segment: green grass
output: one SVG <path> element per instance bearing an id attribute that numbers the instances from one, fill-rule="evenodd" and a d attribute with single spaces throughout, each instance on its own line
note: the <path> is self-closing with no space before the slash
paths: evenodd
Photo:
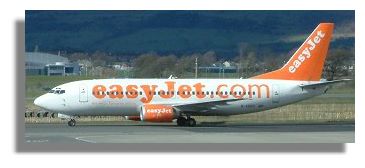
<path id="1" fill-rule="evenodd" d="M 256 113 L 245 114 L 230 116 L 193 116 L 200 124 L 207 125 L 213 124 L 215 125 L 254 124 L 312 124 L 355 123 L 355 104 L 292 104 L 291 105 L 269 110 Z M 77 120 L 81 123 L 86 124 L 109 124 L 113 123 L 122 124 L 140 124 L 140 122 L 131 121 L 127 121 L 119 116 L 99 116 L 95 117 L 87 116 L 83 116 Z M 31 118 L 26 118 L 26 123 L 66 123 L 58 118 L 39 118 L 33 117 Z"/>

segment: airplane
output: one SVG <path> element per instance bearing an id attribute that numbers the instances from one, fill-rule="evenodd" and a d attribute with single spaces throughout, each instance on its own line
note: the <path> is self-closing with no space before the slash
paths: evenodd
<path id="1" fill-rule="evenodd" d="M 52 89 L 47 93 L 35 99 L 34 104 L 46 110 L 57 113 L 60 118 L 69 120 L 67 125 L 76 126 L 76 118 L 82 116 L 122 116 L 129 120 L 152 122 L 172 122 L 176 119 L 177 126 L 196 126 L 196 121 L 192 116 L 226 116 L 258 112 L 287 105 L 326 93 L 330 84 L 346 81 L 350 79 L 328 81 L 321 79 L 322 72 L 334 27 L 334 23 L 320 23 L 292 56 L 286 64 L 277 70 L 246 79 L 176 79 L 172 78 L 164 79 L 100 79 L 76 81 L 63 84 Z"/>

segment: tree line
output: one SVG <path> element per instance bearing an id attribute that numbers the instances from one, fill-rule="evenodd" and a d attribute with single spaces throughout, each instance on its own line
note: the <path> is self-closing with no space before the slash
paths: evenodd
<path id="1" fill-rule="evenodd" d="M 257 52 L 249 46 L 245 44 L 239 44 L 239 48 L 238 55 L 230 59 L 226 58 L 221 58 L 213 51 L 208 51 L 204 53 L 196 53 L 188 55 L 177 56 L 172 54 L 168 55 L 160 55 L 154 52 L 151 52 L 139 55 L 135 57 L 118 57 L 99 51 L 91 54 L 83 53 L 79 53 L 65 54 L 72 61 L 77 61 L 90 67 L 89 70 L 94 69 L 100 69 L 100 72 L 92 75 L 96 76 L 111 77 L 145 78 L 166 78 L 172 75 L 179 78 L 193 78 L 195 71 L 195 61 L 198 60 L 198 66 L 201 67 L 222 66 L 223 62 L 227 61 L 231 63 L 231 66 L 236 67 L 236 72 L 226 77 L 243 78 L 248 78 L 252 76 L 271 71 L 279 68 L 284 65 L 295 51 L 294 50 L 286 54 L 272 55 L 257 55 Z M 355 63 L 354 48 L 337 48 L 329 50 L 323 71 L 323 78 L 330 80 L 347 77 L 354 77 L 355 71 L 354 63 Z M 123 76 L 110 66 L 119 63 L 125 63 L 132 68 L 127 76 Z M 198 77 L 204 77 L 200 74 L 204 72 L 202 72 L 198 71 Z"/>

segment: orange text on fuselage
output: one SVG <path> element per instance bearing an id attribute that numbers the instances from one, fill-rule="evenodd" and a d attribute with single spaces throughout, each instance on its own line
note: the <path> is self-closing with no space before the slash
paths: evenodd
<path id="1" fill-rule="evenodd" d="M 124 86 L 116 84 L 111 85 L 107 86 L 103 85 L 95 85 L 92 90 L 93 96 L 99 99 L 107 98 L 108 97 L 112 99 L 120 99 L 125 98 L 134 99 L 139 98 L 141 102 L 145 103 L 149 103 L 157 96 L 164 99 L 167 99 L 179 97 L 185 99 L 195 97 L 199 99 L 208 98 L 219 98 L 223 99 L 234 98 L 240 99 L 257 97 L 258 98 L 270 98 L 270 87 L 265 84 L 247 84 L 249 85 L 237 84 L 230 85 L 226 84 L 220 84 L 216 86 L 214 90 L 210 89 L 207 89 L 205 84 L 200 83 L 196 83 L 192 85 L 184 84 L 178 85 L 173 81 L 166 81 L 163 87 L 164 89 L 160 86 L 151 84 L 149 85 L 128 85 Z"/>

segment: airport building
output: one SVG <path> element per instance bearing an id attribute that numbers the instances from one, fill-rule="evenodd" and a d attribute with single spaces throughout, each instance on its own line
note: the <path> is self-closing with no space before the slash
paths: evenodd
<path id="1" fill-rule="evenodd" d="M 76 75 L 80 75 L 81 66 L 77 63 L 71 63 L 67 58 L 57 55 L 45 53 L 37 52 L 26 52 L 25 55 L 25 63 L 26 75 L 41 75 L 54 76 L 56 75 L 61 76 Z"/>

